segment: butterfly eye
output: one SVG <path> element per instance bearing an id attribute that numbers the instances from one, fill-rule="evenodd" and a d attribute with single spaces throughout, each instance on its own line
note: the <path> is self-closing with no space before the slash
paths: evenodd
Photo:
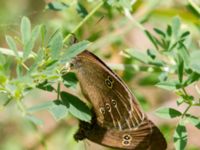
<path id="1" fill-rule="evenodd" d="M 109 111 L 110 113 L 111 109 L 110 104 L 106 103 L 105 107 L 107 111 Z"/>
<path id="2" fill-rule="evenodd" d="M 70 63 L 69 66 L 71 68 L 75 67 L 74 66 L 74 63 Z"/>

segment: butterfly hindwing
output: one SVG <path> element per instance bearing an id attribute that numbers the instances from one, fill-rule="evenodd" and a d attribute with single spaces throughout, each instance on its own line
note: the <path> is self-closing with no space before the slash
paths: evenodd
<path id="1" fill-rule="evenodd" d="M 123 131 L 115 130 L 108 130 L 99 126 L 99 125 L 95 123 L 95 120 L 92 125 L 85 122 L 81 122 L 80 124 L 80 128 L 76 135 L 75 134 L 75 139 L 79 140 L 78 137 L 82 137 L 83 135 L 90 140 L 96 143 L 106 146 L 114 148 L 124 149 L 137 150 L 162 150 L 166 149 L 166 143 L 159 130 L 150 120 L 146 119 L 143 122 L 137 129 L 133 130 L 127 130 Z"/>

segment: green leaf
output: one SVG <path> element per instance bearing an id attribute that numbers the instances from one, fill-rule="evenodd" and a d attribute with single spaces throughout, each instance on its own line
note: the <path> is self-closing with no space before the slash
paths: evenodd
<path id="1" fill-rule="evenodd" d="M 172 34 L 172 28 L 169 24 L 167 27 L 167 31 L 166 31 L 168 36 L 170 37 Z"/>
<path id="2" fill-rule="evenodd" d="M 81 41 L 81 42 L 74 44 L 65 50 L 64 54 L 63 54 L 61 59 L 61 63 L 65 63 L 72 59 L 74 57 L 78 54 L 85 50 L 86 50 L 86 49 L 90 43 L 89 41 Z"/>
<path id="3" fill-rule="evenodd" d="M 63 103 L 68 109 L 71 114 L 77 118 L 84 121 L 89 122 L 91 121 L 91 114 L 90 110 L 85 103 L 84 103 L 77 97 L 65 92 L 61 92 L 61 98 Z"/>
<path id="4" fill-rule="evenodd" d="M 200 129 L 200 118 L 194 116 L 189 114 L 186 114 L 186 119 L 192 124 L 199 129 Z"/>
<path id="5" fill-rule="evenodd" d="M 184 62 L 181 56 L 179 54 L 178 56 L 178 60 L 177 64 L 178 62 L 177 68 L 178 66 L 177 70 L 178 74 L 179 82 L 182 83 L 183 77 L 184 66 Z"/>
<path id="6" fill-rule="evenodd" d="M 162 36 L 164 39 L 166 37 L 165 32 L 164 32 L 161 30 L 157 28 L 154 28 L 154 31 L 158 34 Z"/>
<path id="7" fill-rule="evenodd" d="M 184 100 L 181 96 L 178 100 L 177 98 L 177 102 L 176 100 L 178 106 L 182 104 L 184 101 Z"/>
<path id="8" fill-rule="evenodd" d="M 25 44 L 30 40 L 31 36 L 31 25 L 30 21 L 27 17 L 23 17 L 21 21 L 21 32 L 22 40 L 23 44 Z"/>
<path id="9" fill-rule="evenodd" d="M 60 31 L 59 31 L 55 32 L 55 33 L 50 40 L 49 43 L 50 52 L 52 59 L 58 59 L 60 55 L 60 52 L 63 46 L 63 37 Z"/>
<path id="10" fill-rule="evenodd" d="M 6 41 L 9 47 L 14 53 L 17 58 L 19 58 L 19 54 L 18 53 L 16 44 L 13 38 L 12 37 L 7 35 L 6 37 Z"/>
<path id="11" fill-rule="evenodd" d="M 148 31 L 146 30 L 144 31 L 147 36 L 152 43 L 155 47 L 157 50 L 158 48 L 158 44 L 157 46 L 156 38 Z"/>
<path id="12" fill-rule="evenodd" d="M 45 82 L 39 83 L 36 87 L 38 88 L 46 91 L 50 91 L 50 92 L 54 90 L 55 90 L 53 86 L 51 86 L 49 82 L 48 81 L 48 80 L 43 81 Z"/>
<path id="13" fill-rule="evenodd" d="M 83 18 L 85 18 L 88 14 L 88 13 L 85 7 L 79 2 L 78 1 L 76 9 L 79 15 Z"/>
<path id="14" fill-rule="evenodd" d="M 190 57 L 189 61 L 190 61 L 189 65 L 190 69 L 199 74 L 200 74 L 200 60 L 199 62 L 200 55 L 200 51 L 194 51 L 192 52 L 191 53 Z"/>
<path id="15" fill-rule="evenodd" d="M 186 86 L 187 86 L 194 82 L 199 80 L 200 76 L 200 74 L 196 73 L 197 72 L 193 72 L 188 76 L 187 81 L 186 79 L 183 85 Z"/>
<path id="16" fill-rule="evenodd" d="M 125 49 L 127 50 L 123 51 L 132 57 L 146 64 L 148 64 L 148 60 L 149 60 L 148 56 L 146 54 L 133 49 Z"/>
<path id="17" fill-rule="evenodd" d="M 68 114 L 68 110 L 66 106 L 62 104 L 60 100 L 55 100 L 54 103 L 53 107 L 49 108 L 49 111 L 53 116 L 55 120 L 59 120 L 65 118 Z"/>
<path id="18" fill-rule="evenodd" d="M 40 111 L 45 110 L 46 110 L 53 107 L 54 104 L 53 101 L 46 101 L 48 102 L 43 102 L 39 104 L 33 106 L 27 109 L 27 112 L 31 113 Z"/>
<path id="19" fill-rule="evenodd" d="M 175 38 L 178 37 L 180 28 L 181 22 L 179 17 L 174 17 L 172 21 L 172 31 Z"/>
<path id="20" fill-rule="evenodd" d="M 67 9 L 69 7 L 66 3 L 62 2 L 55 1 L 48 3 L 49 4 L 45 7 L 48 9 L 56 11 L 61 11 Z"/>
<path id="21" fill-rule="evenodd" d="M 30 115 L 26 115 L 25 118 L 29 120 L 35 124 L 38 125 L 43 125 L 44 124 L 43 120 L 37 118 L 37 117 Z"/>
<path id="22" fill-rule="evenodd" d="M 184 150 L 186 146 L 187 142 L 187 135 L 188 137 L 185 125 L 183 123 L 179 123 L 176 128 L 174 135 L 174 143 L 176 150 Z"/>
<path id="23" fill-rule="evenodd" d="M 76 85 L 78 81 L 78 79 L 76 77 L 75 73 L 70 72 L 66 74 L 62 76 L 62 77 L 64 81 L 64 85 L 67 87 L 72 87 L 76 86 Z"/>
<path id="24" fill-rule="evenodd" d="M 165 89 L 171 91 L 173 91 L 177 89 L 177 81 L 171 80 L 167 81 L 162 81 L 156 84 L 157 87 Z"/>
<path id="25" fill-rule="evenodd" d="M 184 68 L 187 69 L 189 68 L 189 63 L 190 59 L 189 61 L 190 57 L 189 52 L 188 51 L 185 47 L 184 45 L 180 44 L 181 46 L 178 51 L 178 53 L 183 60 L 184 62 Z"/>
<path id="26" fill-rule="evenodd" d="M 190 35 L 190 32 L 188 31 L 186 31 L 182 33 L 180 37 L 183 38 L 188 37 L 186 36 Z"/>
<path id="27" fill-rule="evenodd" d="M 60 100 L 53 100 L 55 101 L 50 101 L 44 102 L 29 108 L 27 110 L 29 113 L 38 112 L 38 111 L 47 110 L 52 114 L 55 119 L 55 120 L 59 120 L 67 116 L 68 114 L 68 110 L 66 106 L 62 104 Z"/>
<path id="28" fill-rule="evenodd" d="M 200 73 L 200 64 L 191 63 L 190 66 L 190 67 L 193 71 L 198 73 L 199 75 Z"/>
<path id="29" fill-rule="evenodd" d="M 177 110 L 173 108 L 169 108 L 165 107 L 164 108 L 160 108 L 156 110 L 155 114 L 159 116 L 160 117 L 169 119 L 172 118 L 178 117 L 182 115 L 182 113 Z"/>
<path id="30" fill-rule="evenodd" d="M 45 25 L 42 25 L 41 27 L 40 34 L 41 32 L 42 44 L 45 45 L 46 41 L 47 37 L 46 39 L 47 35 L 47 30 Z"/>
<path id="31" fill-rule="evenodd" d="M 40 27 L 38 26 L 37 26 L 33 29 L 30 40 L 24 44 L 23 59 L 26 60 L 29 56 L 35 44 L 35 42 L 38 36 L 40 31 Z"/>
<path id="32" fill-rule="evenodd" d="M 147 51 L 147 55 L 153 59 L 157 58 L 156 57 L 156 51 L 151 49 L 148 49 Z"/>
<path id="33" fill-rule="evenodd" d="M 34 41 L 37 39 L 39 34 L 41 30 L 41 26 L 38 25 L 34 27 L 31 34 L 31 37 L 33 40 Z"/>
<path id="34" fill-rule="evenodd" d="M 30 54 L 33 48 L 34 44 L 35 43 L 31 40 L 25 44 L 24 47 L 23 56 L 23 60 L 26 60 Z"/>
<path id="35" fill-rule="evenodd" d="M 37 70 L 38 65 L 42 62 L 44 56 L 44 52 L 43 49 L 39 49 L 35 58 L 35 60 L 33 64 L 31 66 L 28 72 L 29 73 L 31 73 Z"/>

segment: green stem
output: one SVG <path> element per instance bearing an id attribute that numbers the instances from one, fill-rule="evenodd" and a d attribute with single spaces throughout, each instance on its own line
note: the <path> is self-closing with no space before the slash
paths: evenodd
<path id="1" fill-rule="evenodd" d="M 182 115 L 182 118 L 184 118 L 184 117 L 190 108 L 191 108 L 192 104 L 189 104 L 187 108 L 185 110 Z"/>
<path id="2" fill-rule="evenodd" d="M 200 106 L 200 103 L 196 103 L 194 104 L 192 105 L 194 106 Z"/>
<path id="3" fill-rule="evenodd" d="M 29 68 L 25 65 L 27 64 L 21 63 L 22 66 L 28 71 L 29 71 Z"/>
<path id="4" fill-rule="evenodd" d="M 3 107 L 7 106 L 10 102 L 12 99 L 13 98 L 10 98 L 7 100 L 6 101 L 3 105 Z"/>
<path id="5" fill-rule="evenodd" d="M 197 11 L 195 12 L 199 12 L 197 13 L 200 14 L 200 9 L 198 5 L 192 0 L 188 0 L 188 2 L 192 7 L 193 8 Z"/>
<path id="6" fill-rule="evenodd" d="M 184 87 L 183 86 L 182 90 L 187 97 L 188 95 Z"/>
<path id="7" fill-rule="evenodd" d="M 93 15 L 104 3 L 104 1 L 102 0 L 88 15 L 73 29 L 71 33 L 66 36 L 63 41 L 64 44 L 66 41 L 68 41 L 68 39 L 82 26 L 92 15 L 93 17 Z"/>
<path id="8" fill-rule="evenodd" d="M 57 100 L 59 100 L 60 96 L 59 98 L 60 94 L 60 82 L 58 82 L 57 89 Z"/>
<path id="9" fill-rule="evenodd" d="M 26 110 L 21 102 L 21 100 L 17 100 L 17 104 L 19 108 L 22 112 L 22 114 L 24 117 L 27 113 L 26 112 Z"/>
<path id="10" fill-rule="evenodd" d="M 193 105 L 191 101 L 190 100 L 188 104 L 187 102 L 188 106 L 185 110 L 182 115 L 182 118 L 184 118 L 184 117 L 187 113 L 188 111 Z M 188 95 L 188 94 L 184 87 L 182 87 L 182 90 L 187 97 Z"/>
<path id="11" fill-rule="evenodd" d="M 145 31 L 146 30 L 142 24 L 136 20 L 135 19 L 131 14 L 129 10 L 128 9 L 124 9 L 125 15 L 134 25 L 138 27 L 143 31 Z"/>

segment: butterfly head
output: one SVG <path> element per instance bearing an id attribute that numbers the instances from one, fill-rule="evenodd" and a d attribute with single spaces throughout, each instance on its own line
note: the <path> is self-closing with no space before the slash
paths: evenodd
<path id="1" fill-rule="evenodd" d="M 70 62 L 66 64 L 66 67 L 68 71 L 72 71 L 73 72 L 81 68 L 82 62 L 81 64 L 81 59 L 77 57 L 76 57 L 74 58 L 70 61 Z"/>

